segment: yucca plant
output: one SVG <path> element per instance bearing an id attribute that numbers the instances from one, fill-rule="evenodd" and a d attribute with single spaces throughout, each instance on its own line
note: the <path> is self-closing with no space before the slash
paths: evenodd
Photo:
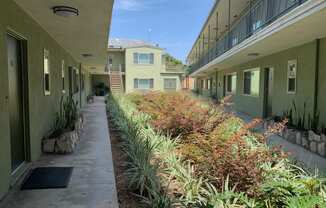
<path id="1" fill-rule="evenodd" d="M 62 104 L 65 118 L 66 125 L 65 128 L 68 129 L 72 130 L 75 128 L 75 124 L 78 119 L 79 114 L 78 109 L 78 104 L 77 100 L 76 103 L 71 96 L 67 96 L 67 97 Z"/>
<path id="2" fill-rule="evenodd" d="M 66 126 L 65 110 L 64 112 L 63 108 L 63 105 L 64 97 L 61 97 L 59 105 L 59 111 L 56 113 L 55 118 L 51 131 L 50 136 L 51 138 L 55 138 L 63 134 L 65 130 Z"/>

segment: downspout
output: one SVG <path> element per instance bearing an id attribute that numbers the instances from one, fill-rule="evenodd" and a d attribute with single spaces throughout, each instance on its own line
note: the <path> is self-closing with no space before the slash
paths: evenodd
<path id="1" fill-rule="evenodd" d="M 82 65 L 80 62 L 79 67 L 79 93 L 80 91 L 79 95 L 80 99 L 79 100 L 80 104 L 80 108 L 82 108 L 82 92 L 83 94 L 82 89 Z"/>
<path id="2" fill-rule="evenodd" d="M 227 39 L 228 43 L 228 49 L 232 48 L 231 47 L 230 31 L 231 29 L 231 0 L 228 1 L 229 6 L 228 11 L 228 29 L 227 27 L 228 31 L 228 41 Z"/>
<path id="3" fill-rule="evenodd" d="M 316 54 L 315 61 L 315 84 L 314 101 L 313 116 L 317 115 L 318 111 L 318 103 L 319 85 L 319 65 L 320 47 L 320 39 L 316 39 L 316 51 L 315 56 Z"/>
<path id="4" fill-rule="evenodd" d="M 216 97 L 218 100 L 218 87 L 219 89 L 218 82 L 219 84 L 218 79 L 218 72 L 216 69 L 216 72 L 215 77 L 216 75 L 215 80 L 215 85 Z"/>

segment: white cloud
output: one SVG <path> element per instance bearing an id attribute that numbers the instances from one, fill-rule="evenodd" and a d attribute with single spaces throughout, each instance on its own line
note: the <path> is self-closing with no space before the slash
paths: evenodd
<path id="1" fill-rule="evenodd" d="M 115 3 L 115 9 L 119 10 L 132 11 L 141 11 L 152 8 L 154 6 L 157 4 L 162 2 L 166 0 L 116 0 Z"/>

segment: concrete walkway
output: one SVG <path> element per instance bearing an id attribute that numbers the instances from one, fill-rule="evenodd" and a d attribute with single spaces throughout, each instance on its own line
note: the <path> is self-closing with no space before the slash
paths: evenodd
<path id="1" fill-rule="evenodd" d="M 18 189 L 11 191 L 0 207 L 3 208 L 118 208 L 117 196 L 110 143 L 104 99 L 98 97 L 93 104 L 88 105 L 83 111 L 85 120 L 84 129 L 81 135 L 81 140 L 75 153 L 70 155 L 43 155 L 40 160 L 33 165 L 34 167 L 53 166 L 58 166 L 62 167 L 69 166 L 73 166 L 74 168 L 71 180 L 68 189 L 33 190 L 21 191 Z"/>
<path id="2" fill-rule="evenodd" d="M 278 135 L 271 135 L 267 140 L 267 142 L 268 146 L 272 147 L 274 146 L 278 147 L 280 146 L 284 152 L 287 152 L 290 156 L 290 158 L 298 162 L 298 164 L 313 171 L 317 169 L 319 170 L 319 174 L 323 175 L 324 177 L 326 174 L 326 158 L 324 158 L 318 155 L 307 150 L 301 146 L 289 142 Z M 233 111 L 236 116 L 240 117 L 243 121 L 247 123 L 251 121 L 253 118 L 243 113 Z M 254 130 L 259 132 L 263 132 L 263 125 L 260 125 Z"/>

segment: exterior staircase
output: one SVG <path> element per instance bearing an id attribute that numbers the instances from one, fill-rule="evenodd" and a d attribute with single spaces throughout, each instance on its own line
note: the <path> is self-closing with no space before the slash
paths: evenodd
<path id="1" fill-rule="evenodd" d="M 122 66 L 120 65 L 117 67 L 110 66 L 109 69 L 110 85 L 110 89 L 112 93 L 123 93 L 124 91 L 122 71 Z"/>

